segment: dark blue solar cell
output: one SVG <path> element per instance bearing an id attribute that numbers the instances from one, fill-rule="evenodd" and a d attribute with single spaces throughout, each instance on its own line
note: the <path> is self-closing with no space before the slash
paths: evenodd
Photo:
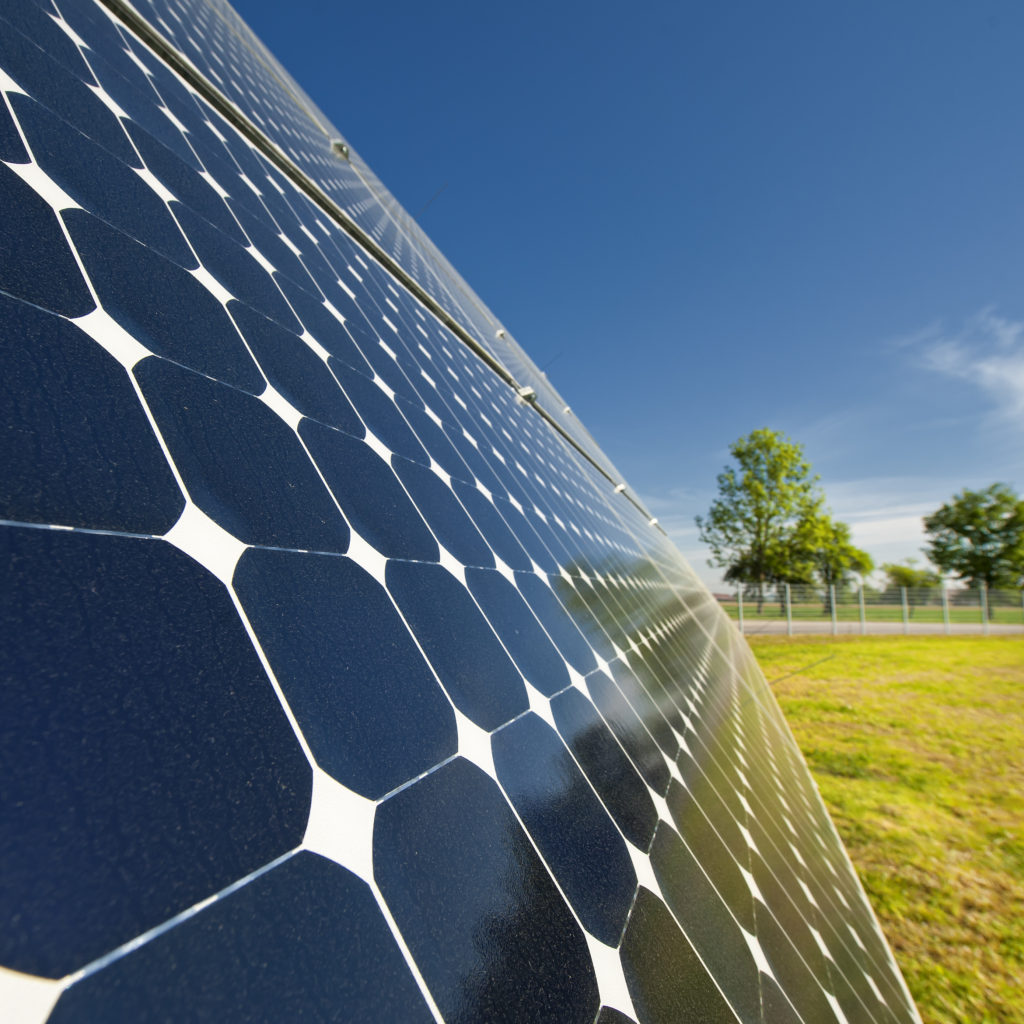
<path id="1" fill-rule="evenodd" d="M 321 300 L 285 278 L 280 278 L 279 282 L 284 293 L 302 324 L 323 348 L 349 366 L 367 375 L 371 375 L 372 371 L 341 323 L 327 309 Z"/>
<path id="2" fill-rule="evenodd" d="M 266 217 L 266 211 L 259 199 L 241 179 L 236 165 L 230 158 L 220 140 L 200 121 L 191 129 L 186 137 L 189 145 L 203 167 L 216 182 L 220 189 L 227 194 L 226 203 L 230 203 L 232 210 L 242 206 L 254 217 Z"/>
<path id="3" fill-rule="evenodd" d="M 5 103 L 0 102 L 0 160 L 11 163 L 24 163 L 29 161 L 29 156 L 21 139 L 14 121 Z"/>
<path id="4" fill-rule="evenodd" d="M 521 672 L 534 687 L 549 697 L 569 685 L 571 681 L 564 662 L 513 584 L 495 570 L 468 568 L 466 572 L 467 584 Z"/>
<path id="5" fill-rule="evenodd" d="M 668 824 L 660 823 L 651 848 L 651 862 L 664 898 L 695 948 L 742 1020 L 758 1021 L 760 1010 L 759 972 L 739 924 L 726 910 L 726 905 L 705 873 L 713 868 L 704 858 L 704 851 L 694 846 L 688 833 L 684 833 L 688 845 L 697 852 L 695 857 Z M 751 899 L 747 888 L 746 903 L 752 920 Z"/>
<path id="6" fill-rule="evenodd" d="M 258 217 L 247 211 L 245 207 L 234 203 L 229 198 L 228 203 L 252 244 L 275 269 L 292 283 L 297 284 L 308 291 L 318 290 L 298 257 L 279 236 L 277 227 L 265 212 Z M 265 191 L 269 194 L 276 194 L 271 187 L 266 186 Z"/>
<path id="7" fill-rule="evenodd" d="M 350 531 L 291 428 L 260 401 L 247 394 L 158 358 L 149 357 L 135 367 L 136 377 L 192 500 L 212 519 L 243 542 L 308 550 L 345 551 Z"/>
<path id="8" fill-rule="evenodd" d="M 57 16 L 59 13 L 52 0 L 31 0 L 32 3 L 41 10 L 50 15 Z M 17 0 L 4 0 L 5 3 L 17 2 Z"/>
<path id="9" fill-rule="evenodd" d="M 658 822 L 658 814 L 646 785 L 591 703 L 578 690 L 570 689 L 552 699 L 550 706 L 559 732 L 625 836 L 643 851 L 647 849 Z"/>
<path id="10" fill-rule="evenodd" d="M 535 530 L 562 565 L 571 571 L 574 561 L 570 554 L 566 534 L 558 525 L 554 517 L 554 509 L 549 495 L 542 489 L 531 487 L 531 517 Z M 602 563 L 599 556 L 587 562 L 587 567 L 592 571 Z"/>
<path id="11" fill-rule="evenodd" d="M 479 445 L 479 450 L 487 461 L 489 467 L 500 483 L 501 492 L 521 499 L 530 485 L 518 472 L 506 453 L 507 449 L 503 437 L 498 436 L 498 427 L 485 425 L 481 419 L 474 426 L 473 435 Z M 507 426 L 499 420 L 500 429 Z M 481 431 L 483 436 L 478 436 Z"/>
<path id="12" fill-rule="evenodd" d="M 382 313 L 383 285 L 374 279 L 374 275 L 361 262 L 362 249 L 350 259 L 349 267 L 340 271 L 339 280 L 357 295 L 360 310 L 373 332 L 388 341 L 392 338 L 401 337 L 384 322 Z M 370 267 L 376 266 L 375 260 L 366 260 Z M 397 317 L 393 314 L 390 319 L 392 324 Z M 358 269 L 358 273 L 352 272 L 352 266 Z"/>
<path id="13" fill-rule="evenodd" d="M 332 371 L 338 379 L 369 430 L 393 452 L 411 460 L 429 466 L 429 459 L 391 398 L 375 382 L 333 358 L 330 362 Z"/>
<path id="14" fill-rule="evenodd" d="M 356 340 L 364 357 L 378 376 L 399 396 L 411 402 L 421 402 L 419 393 L 406 376 L 401 365 L 401 361 L 392 357 L 382 346 L 379 340 L 368 330 L 359 334 L 359 324 L 345 314 L 345 328 Z M 332 292 L 327 288 L 329 300 L 335 308 L 341 310 L 337 297 L 340 288 Z M 395 351 L 398 346 L 389 343 L 390 351 Z"/>
<path id="15" fill-rule="evenodd" d="M 665 754 L 674 760 L 679 752 L 679 745 L 667 721 L 649 695 L 643 688 L 636 676 L 623 661 L 616 659 L 608 666 L 617 685 Z"/>
<path id="16" fill-rule="evenodd" d="M 51 179 L 84 208 L 151 248 L 184 266 L 194 265 L 194 258 L 166 205 L 135 172 L 42 106 L 24 95 L 12 95 L 11 101 L 36 161 Z"/>
<path id="17" fill-rule="evenodd" d="M 239 177 L 237 168 L 218 139 L 207 130 L 198 135 L 189 132 L 188 144 L 203 167 L 225 192 L 237 202 L 241 197 L 245 197 L 246 208 L 256 216 L 263 216 L 263 207 Z"/>
<path id="18" fill-rule="evenodd" d="M 483 535 L 497 556 L 513 569 L 526 570 L 532 569 L 532 563 L 495 508 L 480 490 L 474 486 L 452 478 L 452 488 L 477 528 Z"/>
<path id="19" fill-rule="evenodd" d="M 8 33 L 15 29 L 21 33 L 73 75 L 92 85 L 95 81 L 78 48 L 71 39 L 44 10 L 35 3 L 27 3 L 23 2 L 4 3 L 0 9 L 0 33 Z"/>
<path id="20" fill-rule="evenodd" d="M 521 677 L 463 585 L 441 566 L 391 562 L 387 568 L 388 588 L 409 624 L 453 702 L 469 718 L 484 729 L 491 730 L 528 709 L 528 696 Z"/>
<path id="21" fill-rule="evenodd" d="M 641 1024 L 736 1024 L 737 1018 L 661 900 L 647 889 L 641 887 L 623 939 L 620 956 L 628 988 Z M 759 1013 L 745 1020 L 759 1020 Z"/>
<path id="22" fill-rule="evenodd" d="M 607 619 L 607 613 L 594 588 L 580 579 L 577 574 L 572 573 L 572 566 L 565 566 L 572 576 L 571 583 L 560 575 L 551 577 L 554 591 L 592 647 L 603 659 L 609 662 L 617 656 L 614 648 L 602 624 Z"/>
<path id="23" fill-rule="evenodd" d="M 591 1024 L 598 1010 L 598 991 L 584 936 L 495 783 L 476 767 L 459 758 L 391 797 L 377 809 L 374 834 L 374 870 L 380 889 L 445 1020 L 462 1024 L 480 1021 Z"/>
<path id="24" fill-rule="evenodd" d="M 774 979 L 763 974 L 760 977 L 762 1012 L 762 1019 L 774 1024 L 803 1024 L 802 1019 Z"/>
<path id="25" fill-rule="evenodd" d="M 379 797 L 455 753 L 457 742 L 454 714 L 383 587 L 350 559 L 252 548 L 243 555 L 234 577 L 234 587 L 318 764 L 341 783 L 366 796 Z"/>
<path id="26" fill-rule="evenodd" d="M 585 675 L 598 666 L 593 651 L 553 592 L 547 581 L 532 573 L 517 572 L 516 579 L 518 589 L 562 654 L 580 674 Z"/>
<path id="27" fill-rule="evenodd" d="M 0 449 L 4 472 L 0 478 L 0 518 L 122 531 L 163 534 L 176 522 L 185 502 L 125 371 L 99 346 L 66 320 L 0 294 L 0 419 L 4 424 Z"/>
<path id="28" fill-rule="evenodd" d="M 748 820 L 748 812 L 739 798 L 734 764 L 724 751 L 715 749 L 715 726 L 708 711 L 708 702 L 701 702 L 701 718 L 693 719 L 699 732 L 686 736 L 690 757 L 681 749 L 676 761 L 685 783 L 711 817 L 720 823 L 718 827 L 732 849 L 739 849 L 742 845 L 737 823 Z M 771 815 L 766 815 L 770 827 L 781 826 L 781 822 L 771 822 Z M 788 844 L 784 838 L 783 845 L 788 852 Z"/>
<path id="29" fill-rule="evenodd" d="M 48 204 L 8 167 L 0 165 L 0 254 L 0 289 L 27 301 L 70 317 L 78 317 L 90 311 L 95 305 L 54 213 Z"/>
<path id="30" fill-rule="evenodd" d="M 831 1021 L 836 1019 L 825 993 L 830 984 L 828 967 L 806 924 L 784 896 L 780 901 L 769 895 L 779 884 L 771 881 L 770 873 L 758 871 L 755 857 L 754 872 L 760 890 L 764 883 L 768 888 L 762 889 L 772 906 L 772 913 L 760 904 L 756 904 L 757 936 L 774 977 L 804 1021 Z"/>
<path id="31" fill-rule="evenodd" d="M 532 712 L 496 732 L 492 738 L 493 757 L 499 781 L 586 930 L 609 946 L 617 946 L 637 887 L 636 875 L 624 841 L 558 735 Z"/>
<path id="32" fill-rule="evenodd" d="M 457 559 L 465 565 L 493 568 L 495 563 L 490 548 L 454 496 L 450 487 L 432 471 L 419 464 L 394 456 L 392 466 L 440 543 Z"/>
<path id="33" fill-rule="evenodd" d="M 659 639 L 655 638 L 651 645 L 650 653 L 645 653 L 645 657 L 632 659 L 631 668 L 645 691 L 655 702 L 661 713 L 671 726 L 680 733 L 685 733 L 686 727 L 678 707 L 670 695 L 670 689 L 678 695 L 681 689 L 672 679 L 673 674 L 677 679 L 685 678 L 686 670 Z M 657 614 L 652 614 L 651 619 L 655 619 Z"/>
<path id="34" fill-rule="evenodd" d="M 345 325 L 364 352 L 372 348 L 378 348 L 379 335 L 371 326 L 368 320 L 355 300 L 344 289 L 340 287 L 331 291 L 330 301 L 341 314 L 345 321 Z M 395 345 L 391 344 L 389 339 L 390 348 L 395 349 Z"/>
<path id="35" fill-rule="evenodd" d="M 205 269 L 233 296 L 265 314 L 296 333 L 301 333 L 302 329 L 274 282 L 274 278 L 243 247 L 203 218 L 178 203 L 174 208 L 175 216 Z"/>
<path id="36" fill-rule="evenodd" d="M 299 432 L 316 464 L 353 528 L 359 535 L 387 557 L 437 562 L 439 555 L 437 543 L 387 463 L 363 441 L 308 419 L 302 423 Z"/>
<path id="37" fill-rule="evenodd" d="M 883 1014 L 887 1024 L 893 1024 L 898 1018 L 871 993 L 867 992 L 862 995 L 856 991 L 850 979 L 860 979 L 861 965 L 853 958 L 846 958 L 837 950 L 838 963 L 829 963 L 829 981 L 825 984 L 834 994 L 848 1024 L 875 1024 Z M 865 957 L 863 967 L 870 969 L 871 965 L 869 958 Z M 870 1002 L 870 1007 L 864 1003 Z"/>
<path id="38" fill-rule="evenodd" d="M 676 761 L 684 780 L 686 788 L 703 810 L 705 815 L 712 820 L 726 845 L 733 851 L 742 850 L 745 840 L 737 822 L 746 820 L 746 814 L 741 805 L 734 810 L 719 794 L 718 789 L 727 789 L 731 800 L 735 801 L 735 776 L 730 777 L 717 769 L 694 733 L 687 736 L 687 744 L 699 760 L 695 761 L 682 750 Z M 710 782 L 708 772 L 715 776 L 715 785 Z M 740 811 L 741 817 L 737 819 L 736 810 Z M 682 832 L 683 827 L 676 819 Z"/>
<path id="39" fill-rule="evenodd" d="M 496 496 L 495 505 L 510 530 L 531 559 L 545 572 L 557 572 L 558 564 L 548 548 L 534 529 L 531 521 L 509 501 Z"/>
<path id="40" fill-rule="evenodd" d="M 863 972 L 871 975 L 888 1005 L 887 1018 L 891 1020 L 899 1019 L 892 1009 L 906 1006 L 906 997 L 893 974 L 890 960 L 872 920 L 859 900 L 849 899 L 850 910 L 848 917 L 842 904 L 833 899 L 827 883 L 817 885 L 811 884 L 823 908 L 815 911 L 813 919 L 829 949 L 832 960 L 828 962 L 829 980 L 826 984 L 835 994 L 850 1020 L 864 1019 L 866 1009 L 861 1000 L 867 1003 L 871 1012 L 868 1019 L 876 1019 L 880 1008 L 877 996 L 868 995 L 866 990 L 858 990 L 852 984 Z M 862 940 L 864 948 L 853 939 L 849 929 L 855 929 Z M 810 870 L 823 869 L 819 864 L 808 859 Z"/>
<path id="41" fill-rule="evenodd" d="M 729 907 L 733 915 L 748 932 L 755 932 L 754 916 L 750 892 L 737 860 L 747 855 L 747 847 L 741 835 L 736 835 L 740 845 L 729 848 L 719 833 L 720 823 L 709 820 L 689 790 L 677 781 L 673 779 L 666 797 L 673 821 L 698 861 L 702 864 L 722 899 Z"/>
<path id="42" fill-rule="evenodd" d="M 280 174 L 272 163 L 268 162 L 265 155 L 257 151 L 249 150 L 250 156 L 242 167 L 245 173 L 259 189 L 261 201 L 275 222 L 275 237 L 278 231 L 287 236 L 298 232 L 300 237 L 288 238 L 297 249 L 300 239 L 306 241 L 305 236 L 301 234 L 295 212 L 285 197 L 286 194 L 294 194 L 294 189 L 290 182 Z M 227 135 L 226 127 L 220 117 L 215 115 L 219 127 L 223 134 Z M 337 275 L 331 274 L 331 281 Z M 304 279 L 305 272 L 298 280 Z"/>
<path id="43" fill-rule="evenodd" d="M 15 969 L 49 977 L 62 977 L 295 847 L 301 841 L 308 815 L 312 774 L 225 588 L 189 557 L 160 541 L 9 526 L 0 536 L 8 578 L 0 608 L 4 674 L 0 688 L 0 742 L 5 768 L 0 777 L 0 913 L 6 924 L 0 936 L 0 962 Z"/>
<path id="44" fill-rule="evenodd" d="M 85 84 L 54 61 L 17 31 L 0 32 L 0 66 L 30 95 L 127 164 L 138 165 L 138 159 L 127 138 L 118 119 Z"/>
<path id="45" fill-rule="evenodd" d="M 245 245 L 245 238 L 236 221 L 221 197 L 203 177 L 175 151 L 156 139 L 148 132 L 133 124 L 127 124 L 126 129 L 133 140 L 146 166 L 179 201 L 241 244 Z"/>
<path id="46" fill-rule="evenodd" d="M 159 98 L 151 87 L 147 77 L 121 50 L 107 54 L 109 59 L 94 53 L 89 54 L 95 75 L 101 86 L 131 120 L 122 122 L 126 131 L 142 129 L 149 135 L 177 154 L 179 158 L 199 171 L 203 168 L 179 128 L 161 111 Z"/>
<path id="47" fill-rule="evenodd" d="M 77 250 L 105 310 L 131 335 L 157 354 L 224 381 L 257 393 L 264 388 L 263 379 L 220 302 L 188 272 L 84 211 L 70 211 L 63 215 Z"/>
<path id="48" fill-rule="evenodd" d="M 219 115 L 211 114 L 219 130 L 225 138 L 224 146 L 241 171 L 262 193 L 271 188 L 263 179 L 263 170 L 259 159 L 247 142 L 240 137 L 234 130 L 229 130 Z M 210 116 L 204 103 L 195 99 L 175 82 L 172 83 L 174 89 L 180 90 L 181 102 L 188 101 L 205 116 Z M 171 94 L 162 80 L 158 85 L 162 94 L 166 97 Z"/>
<path id="49" fill-rule="evenodd" d="M 468 468 L 448 440 L 444 432 L 427 413 L 422 404 L 406 400 L 399 394 L 396 400 L 400 409 L 412 427 L 428 454 L 448 474 L 463 480 L 472 478 Z"/>
<path id="50" fill-rule="evenodd" d="M 609 1007 L 602 1007 L 595 1024 L 635 1024 L 632 1018 L 621 1012 Z"/>
<path id="51" fill-rule="evenodd" d="M 123 32 L 127 49 L 131 50 L 148 72 L 149 81 L 160 102 L 190 134 L 212 139 L 216 138 L 204 124 L 205 116 L 193 95 L 175 73 L 129 32 Z"/>
<path id="52" fill-rule="evenodd" d="M 614 580 L 602 588 L 601 599 L 607 611 L 608 618 L 605 628 L 615 643 L 624 651 L 628 651 L 633 643 L 641 639 L 640 630 L 646 618 L 646 614 L 635 593 L 624 591 Z"/>
<path id="53" fill-rule="evenodd" d="M 464 435 L 461 427 L 455 426 L 445 421 L 442 427 L 448 439 L 470 471 L 474 479 L 466 481 L 470 483 L 478 481 L 493 493 L 499 494 L 503 492 L 502 485 L 478 450 Z"/>
<path id="54" fill-rule="evenodd" d="M 291 1020 L 341 1020 L 370 1024 L 381 1022 L 430 1024 L 433 1019 L 368 886 L 349 871 L 315 854 L 301 852 L 99 972 L 77 982 L 63 994 L 50 1020 L 51 1024 L 76 1021 L 241 1021 L 274 1024 Z"/>
<path id="55" fill-rule="evenodd" d="M 671 780 L 671 775 L 656 744 L 621 693 L 603 672 L 597 671 L 587 677 L 586 684 L 591 697 L 602 716 L 645 780 L 658 793 L 664 795 Z"/>
<path id="56" fill-rule="evenodd" d="M 271 211 L 289 242 L 299 249 L 299 257 L 305 270 L 322 293 L 331 300 L 337 292 L 336 274 L 327 262 L 319 244 L 322 234 L 313 235 L 317 240 L 313 241 L 300 226 L 302 222 L 308 232 L 313 233 L 313 218 L 317 216 L 317 209 L 307 202 L 299 203 L 303 198 L 292 188 L 287 188 L 286 197 L 278 195 L 276 189 L 272 188 L 268 192 L 277 199 L 276 205 L 270 204 Z M 304 215 L 300 220 L 292 208 L 291 204 L 300 204 Z M 285 210 L 291 217 L 290 222 L 285 219 Z"/>
<path id="57" fill-rule="evenodd" d="M 766 907 L 774 915 L 809 964 L 815 965 L 820 954 L 809 931 L 808 920 L 813 920 L 815 915 L 813 907 L 800 885 L 795 862 L 787 843 L 774 847 L 760 815 L 748 823 L 757 851 L 750 856 L 751 871 L 760 891 L 759 903 L 754 906 L 758 921 Z"/>
<path id="58" fill-rule="evenodd" d="M 271 385 L 301 413 L 356 436 L 362 436 L 364 431 L 360 420 L 325 363 L 301 338 L 242 303 L 230 301 L 228 310 Z M 262 383 L 255 389 L 258 394 L 263 390 Z"/>
<path id="59" fill-rule="evenodd" d="M 76 0 L 70 3 L 63 2 L 61 13 L 64 19 L 80 37 L 87 41 L 89 61 L 92 65 L 99 54 L 111 65 L 119 69 L 122 75 L 136 83 L 145 84 L 145 78 L 141 71 L 125 57 L 123 40 L 114 23 L 96 4 Z"/>

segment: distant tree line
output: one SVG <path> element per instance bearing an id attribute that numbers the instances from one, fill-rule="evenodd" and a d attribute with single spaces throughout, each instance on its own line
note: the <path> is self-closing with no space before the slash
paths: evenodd
<path id="1" fill-rule="evenodd" d="M 834 519 L 801 445 L 778 432 L 763 427 L 735 441 L 729 450 L 736 464 L 727 466 L 717 478 L 718 493 L 706 516 L 695 517 L 701 539 L 712 550 L 711 565 L 725 569 L 724 580 L 744 586 L 761 611 L 767 592 L 787 583 L 822 586 L 827 611 L 833 587 L 837 595 L 857 577 L 862 580 L 875 569 L 872 557 L 852 543 L 849 525 Z M 1024 501 L 1006 484 L 996 483 L 981 491 L 963 490 L 923 521 L 929 539 L 925 554 L 935 568 L 917 568 L 913 559 L 904 564 L 887 563 L 882 566 L 889 587 L 915 589 L 939 586 L 945 573 L 974 588 L 1011 589 L 1024 586 Z"/>

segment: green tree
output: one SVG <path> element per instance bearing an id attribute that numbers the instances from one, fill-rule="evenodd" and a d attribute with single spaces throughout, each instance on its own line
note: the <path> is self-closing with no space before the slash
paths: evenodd
<path id="1" fill-rule="evenodd" d="M 916 568 L 916 559 L 910 558 L 901 563 L 884 563 L 881 567 L 882 571 L 886 574 L 888 587 L 894 589 L 904 588 L 911 589 L 937 588 L 941 582 L 939 575 L 932 569 L 924 568 Z"/>
<path id="2" fill-rule="evenodd" d="M 806 559 L 813 568 L 815 577 L 824 587 L 824 613 L 830 613 L 832 588 L 838 593 L 847 583 L 853 574 L 866 575 L 874 569 L 873 559 L 868 553 L 855 547 L 852 542 L 850 527 L 844 522 L 833 520 L 828 513 L 820 513 L 802 521 L 797 528 L 798 541 L 803 547 Z"/>
<path id="3" fill-rule="evenodd" d="M 912 616 L 917 605 L 927 603 L 927 591 L 937 589 L 942 583 L 941 577 L 933 569 L 916 567 L 916 559 L 908 558 L 902 563 L 884 563 L 881 568 L 886 575 L 888 590 L 899 591 L 905 587 L 909 613 Z"/>
<path id="4" fill-rule="evenodd" d="M 985 489 L 977 491 L 965 489 L 924 520 L 925 529 L 930 539 L 927 553 L 932 562 L 976 588 L 983 582 L 988 589 L 1018 587 L 1024 583 L 1024 501 L 1007 484 L 995 483 Z"/>
<path id="5" fill-rule="evenodd" d="M 727 466 L 717 478 L 719 492 L 706 517 L 695 517 L 702 541 L 712 549 L 710 564 L 725 569 L 725 581 L 751 584 L 755 591 L 759 613 L 763 606 L 765 586 L 781 582 L 805 582 L 814 572 L 799 534 L 800 524 L 821 514 L 822 497 L 801 446 L 780 433 L 763 427 L 740 438 L 729 448 L 737 466 Z"/>

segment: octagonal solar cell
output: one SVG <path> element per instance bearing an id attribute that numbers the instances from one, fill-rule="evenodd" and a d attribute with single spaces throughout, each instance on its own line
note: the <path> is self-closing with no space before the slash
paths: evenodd
<path id="1" fill-rule="evenodd" d="M 382 804 L 373 838 L 376 873 L 383 894 L 446 1020 L 457 1020 L 591 1022 L 597 1009 L 597 987 L 582 931 L 496 785 L 476 767 L 459 758 Z"/>
<path id="2" fill-rule="evenodd" d="M 7 638 L 0 721 L 5 764 L 0 855 L 3 860 L 3 964 L 30 973 L 60 978 L 192 906 L 299 844 L 309 810 L 311 771 L 223 586 L 195 562 L 163 541 L 93 533 L 11 527 L 0 534 L 8 575 L 1 633 Z"/>
<path id="3" fill-rule="evenodd" d="M 103 970 L 71 986 L 56 1005 L 51 1021 L 176 1019 L 207 1020 L 242 1019 L 270 1024 L 289 1019 L 335 1020 L 344 1007 L 344 1019 L 366 1023 L 429 1024 L 432 1016 L 367 884 L 331 861 L 303 851 Z"/>

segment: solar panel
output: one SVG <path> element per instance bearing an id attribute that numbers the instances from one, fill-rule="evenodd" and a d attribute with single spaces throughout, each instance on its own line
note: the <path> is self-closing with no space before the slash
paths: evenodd
<path id="1" fill-rule="evenodd" d="M 0 702 L 0 1000 L 6 1021 L 263 1020 L 650 1022 L 905 1022 L 919 1018 L 799 753 L 746 644 L 535 365 L 310 100 L 223 0 L 5 0 L 0 5 L 0 395 L 4 416 L 0 543 L 5 553 Z"/>

